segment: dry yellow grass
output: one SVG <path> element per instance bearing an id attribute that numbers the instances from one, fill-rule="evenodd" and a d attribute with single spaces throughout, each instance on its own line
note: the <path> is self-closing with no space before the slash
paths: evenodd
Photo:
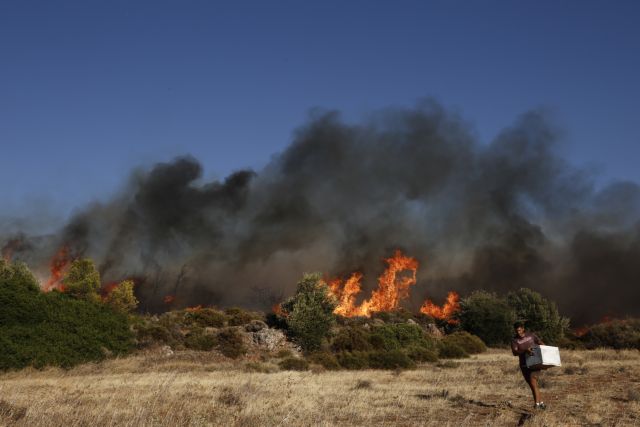
<path id="1" fill-rule="evenodd" d="M 35 426 L 266 426 L 331 426 L 335 425 L 418 426 L 505 425 L 557 426 L 578 425 L 640 425 L 640 353 L 636 351 L 566 351 L 562 353 L 564 366 L 542 373 L 543 397 L 550 409 L 540 412 L 532 411 L 530 394 L 517 368 L 517 360 L 506 351 L 493 350 L 462 362 L 456 367 L 423 366 L 415 370 L 398 373 L 386 371 L 335 371 L 279 372 L 268 362 L 254 363 L 247 368 L 247 361 L 231 362 L 212 354 L 187 352 L 165 357 L 156 352 L 97 364 L 83 365 L 68 371 L 56 369 L 19 371 L 0 375 L 0 425 Z"/>

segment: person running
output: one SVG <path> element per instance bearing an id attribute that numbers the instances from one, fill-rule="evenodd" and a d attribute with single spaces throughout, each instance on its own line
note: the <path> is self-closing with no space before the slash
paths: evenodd
<path id="1" fill-rule="evenodd" d="M 535 409 L 546 409 L 546 406 L 541 399 L 538 384 L 538 378 L 539 370 L 529 368 L 526 364 L 526 356 L 534 353 L 532 349 L 534 345 L 544 345 L 541 339 L 533 333 L 525 331 L 524 323 L 519 321 L 514 324 L 514 328 L 515 334 L 512 340 L 511 345 L 512 352 L 514 356 L 519 356 L 519 363 L 520 369 L 525 380 L 531 389 L 535 405 Z"/>

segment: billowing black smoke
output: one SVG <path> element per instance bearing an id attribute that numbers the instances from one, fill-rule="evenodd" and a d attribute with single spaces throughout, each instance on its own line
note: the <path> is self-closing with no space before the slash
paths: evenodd
<path id="1" fill-rule="evenodd" d="M 381 260 L 398 247 L 421 262 L 413 303 L 418 305 L 425 297 L 442 298 L 450 288 L 464 294 L 476 288 L 500 292 L 530 286 L 559 302 L 563 312 L 573 317 L 575 323 L 597 320 L 604 315 L 640 315 L 640 186 L 623 181 L 596 192 L 587 174 L 569 165 L 556 151 L 558 133 L 541 112 L 528 112 L 487 146 L 479 143 L 465 121 L 433 102 L 426 102 L 414 109 L 386 111 L 376 114 L 369 122 L 357 125 L 345 124 L 335 112 L 316 115 L 296 133 L 293 143 L 258 173 L 240 170 L 221 182 L 203 182 L 201 165 L 189 156 L 133 173 L 126 190 L 109 203 L 91 205 L 75 216 L 54 238 L 5 236 L 14 257 L 42 266 L 59 245 L 68 244 L 74 253 L 95 259 L 106 282 L 135 276 L 144 310 L 154 311 L 166 308 L 163 297 L 173 294 L 177 305 L 215 304 L 266 307 L 291 291 L 303 271 L 321 271 L 332 277 L 359 270 L 364 272 L 370 288 L 383 267 Z"/>

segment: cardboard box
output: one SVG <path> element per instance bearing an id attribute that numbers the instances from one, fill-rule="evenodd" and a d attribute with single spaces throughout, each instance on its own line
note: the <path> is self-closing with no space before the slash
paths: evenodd
<path id="1" fill-rule="evenodd" d="M 558 347 L 540 345 L 532 348 L 533 352 L 533 355 L 527 356 L 526 361 L 527 367 L 534 369 L 545 369 L 556 366 L 561 366 L 560 356 Z"/>

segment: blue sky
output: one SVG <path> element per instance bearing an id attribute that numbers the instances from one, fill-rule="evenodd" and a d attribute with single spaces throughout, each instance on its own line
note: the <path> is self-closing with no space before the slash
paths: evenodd
<path id="1" fill-rule="evenodd" d="M 315 2 L 285 1 L 51 1 L 7 0 L 0 2 L 0 175 L 2 203 L 0 214 L 20 215 L 41 208 L 63 216 L 95 199 L 106 199 L 121 187 L 131 169 L 190 153 L 203 163 L 207 177 L 223 177 L 233 170 L 248 167 L 259 168 L 290 143 L 293 131 L 304 122 L 311 107 L 342 110 L 347 120 L 359 120 L 370 111 L 391 106 L 409 107 L 427 95 L 462 113 L 485 143 L 527 110 L 541 107 L 549 109 L 565 132 L 562 150 L 572 163 L 597 170 L 601 184 L 616 179 L 640 180 L 640 107 L 640 1 L 327 1 Z"/>

